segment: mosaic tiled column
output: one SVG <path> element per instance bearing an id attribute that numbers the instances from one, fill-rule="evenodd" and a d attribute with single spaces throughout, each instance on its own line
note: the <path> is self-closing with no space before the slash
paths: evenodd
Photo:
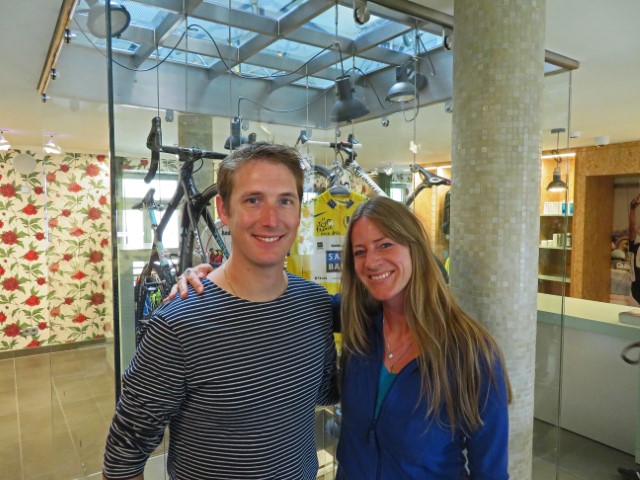
<path id="1" fill-rule="evenodd" d="M 542 112 L 545 12 L 545 1 L 488 0 L 456 0 L 455 7 L 453 78 L 454 82 L 453 143 L 452 147 L 453 181 L 451 209 L 451 280 L 454 293 L 465 309 L 489 328 L 503 349 L 514 395 L 510 411 L 510 476 L 517 480 L 531 479 L 533 424 L 539 212 L 540 140 Z"/>

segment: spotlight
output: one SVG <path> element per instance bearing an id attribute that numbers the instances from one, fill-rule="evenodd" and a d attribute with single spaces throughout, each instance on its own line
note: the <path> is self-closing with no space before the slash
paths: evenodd
<path id="1" fill-rule="evenodd" d="M 568 186 L 561 178 L 561 164 L 562 158 L 559 156 L 554 156 L 554 160 L 556 161 L 556 167 L 554 168 L 552 180 L 546 188 L 547 191 L 552 192 L 562 192 L 567 190 Z M 567 130 L 561 127 L 552 129 L 551 132 L 557 134 L 557 144 L 556 149 L 551 152 L 555 155 L 559 155 L 559 135 Z"/>
<path id="2" fill-rule="evenodd" d="M 334 122 L 350 121 L 368 114 L 369 110 L 363 102 L 353 97 L 353 89 L 351 85 L 351 78 L 347 74 L 336 79 L 336 86 L 338 98 L 331 111 L 330 120 Z"/>
<path id="3" fill-rule="evenodd" d="M 50 72 L 50 76 L 52 80 L 55 80 L 57 77 L 57 70 L 55 68 L 51 68 Z"/>
<path id="4" fill-rule="evenodd" d="M 396 81 L 389 90 L 386 97 L 386 101 L 397 102 L 407 102 L 416 99 L 418 92 L 427 85 L 427 79 L 423 74 L 414 71 L 410 64 L 405 64 L 396 68 Z M 413 73 L 413 77 L 411 80 L 410 77 Z"/>
<path id="5" fill-rule="evenodd" d="M 355 22 L 360 25 L 363 25 L 369 21 L 370 17 L 370 12 L 368 8 L 367 1 L 365 0 L 354 0 L 353 5 L 353 17 Z"/>
<path id="6" fill-rule="evenodd" d="M 10 143 L 4 136 L 4 131 L 0 131 L 0 151 L 8 151 L 11 147 Z"/>
<path id="7" fill-rule="evenodd" d="M 106 6 L 104 0 L 87 0 L 89 7 L 87 25 L 91 33 L 96 37 L 103 38 L 107 38 L 106 23 Z M 124 6 L 117 3 L 113 0 L 110 0 L 111 20 L 111 31 L 112 37 L 119 37 L 129 25 L 131 18 L 130 14 Z"/>
<path id="8" fill-rule="evenodd" d="M 224 146 L 225 149 L 230 150 L 238 148 L 241 144 L 246 144 L 249 142 L 246 136 L 241 135 L 241 117 L 235 117 L 231 122 L 231 134 L 226 140 Z"/>
<path id="9" fill-rule="evenodd" d="M 53 135 L 51 135 L 49 140 L 45 145 L 43 149 L 45 153 L 50 154 L 60 154 L 62 151 L 61 147 L 55 143 L 53 139 Z"/>

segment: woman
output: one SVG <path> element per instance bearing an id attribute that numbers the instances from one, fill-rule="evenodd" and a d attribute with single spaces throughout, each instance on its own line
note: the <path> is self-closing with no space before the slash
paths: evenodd
<path id="1" fill-rule="evenodd" d="M 507 466 L 509 386 L 500 349 L 487 331 L 460 308 L 445 284 L 432 255 L 428 237 L 416 216 L 402 204 L 384 197 L 376 197 L 359 206 L 351 219 L 343 254 L 341 317 L 343 333 L 341 399 L 343 417 L 338 452 L 338 480 L 381 479 L 508 479 Z"/>

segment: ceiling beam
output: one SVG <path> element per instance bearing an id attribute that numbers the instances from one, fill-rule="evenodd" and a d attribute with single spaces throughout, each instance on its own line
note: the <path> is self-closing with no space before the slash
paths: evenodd
<path id="1" fill-rule="evenodd" d="M 49 82 L 52 77 L 52 72 L 56 65 L 64 40 L 65 31 L 68 27 L 77 4 L 77 0 L 63 0 L 57 20 L 43 68 L 37 86 L 37 91 L 44 99 Z"/>

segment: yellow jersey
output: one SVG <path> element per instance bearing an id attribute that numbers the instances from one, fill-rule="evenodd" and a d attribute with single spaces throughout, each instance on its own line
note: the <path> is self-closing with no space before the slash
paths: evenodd
<path id="1" fill-rule="evenodd" d="M 316 282 L 325 287 L 330 294 L 338 293 L 340 288 L 341 274 L 341 259 L 343 243 L 352 214 L 358 205 L 366 200 L 366 196 L 353 192 L 346 195 L 332 195 L 329 189 L 313 199 L 303 204 L 301 214 L 301 221 L 296 240 L 295 240 L 286 263 L 287 270 L 306 279 Z"/>

